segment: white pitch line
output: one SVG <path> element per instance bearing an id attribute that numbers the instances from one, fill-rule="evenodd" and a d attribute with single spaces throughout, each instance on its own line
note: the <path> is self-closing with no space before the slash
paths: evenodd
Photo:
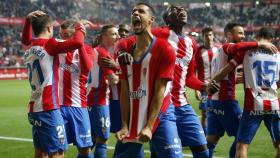
<path id="1" fill-rule="evenodd" d="M 26 142 L 33 142 L 33 140 L 32 139 L 22 138 L 10 137 L 0 136 L 0 139 L 5 140 L 21 141 Z M 192 155 L 190 154 L 183 154 L 184 157 L 192 157 Z M 116 148 L 112 146 L 107 146 L 108 149 L 113 150 Z M 150 153 L 150 151 L 148 150 L 144 150 L 144 153 Z M 222 157 L 212 157 L 215 158 L 224 158 Z"/>

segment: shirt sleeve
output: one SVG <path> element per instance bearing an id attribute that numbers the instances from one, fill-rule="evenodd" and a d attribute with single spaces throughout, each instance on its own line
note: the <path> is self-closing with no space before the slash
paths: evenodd
<path id="1" fill-rule="evenodd" d="M 29 45 L 31 44 L 32 36 L 32 27 L 30 22 L 28 22 L 30 21 L 26 19 L 25 22 L 24 27 L 22 33 L 22 43 L 25 45 Z"/>
<path id="2" fill-rule="evenodd" d="M 45 48 L 46 47 L 48 53 L 53 56 L 58 54 L 63 53 L 69 52 L 75 49 L 78 49 L 82 47 L 84 43 L 84 34 L 81 30 L 78 23 L 77 27 L 76 25 L 76 30 L 74 34 L 73 38 L 70 39 L 62 42 L 59 42 L 57 41 L 53 38 L 47 41 Z"/>
<path id="3" fill-rule="evenodd" d="M 171 47 L 167 42 L 162 42 L 164 43 L 160 43 L 161 47 L 161 51 L 159 56 L 161 60 L 160 60 L 158 72 L 157 79 L 164 79 L 173 80 L 174 71 L 175 65 L 175 61 L 176 57 L 174 51 Z"/>
<path id="4" fill-rule="evenodd" d="M 235 68 L 242 63 L 243 63 L 243 61 L 246 51 L 239 51 L 233 59 L 232 60 L 231 59 L 229 63 L 232 68 Z"/>
<path id="5" fill-rule="evenodd" d="M 103 49 L 98 49 L 98 66 L 99 64 L 101 68 L 104 75 L 105 76 L 109 75 L 114 73 L 112 69 L 105 68 L 101 66 L 101 60 L 102 56 L 104 58 L 111 58 L 109 54 L 110 53 Z"/>
<path id="6" fill-rule="evenodd" d="M 256 48 L 258 47 L 258 43 L 256 42 L 241 42 L 239 43 L 227 43 L 223 44 L 222 49 L 223 47 L 224 52 L 228 55 L 233 55 L 237 53 L 238 51 L 242 51 Z"/>
<path id="7" fill-rule="evenodd" d="M 81 66 L 85 71 L 89 71 L 91 68 L 93 64 L 94 56 L 93 52 L 93 48 L 89 47 L 88 45 L 84 44 L 80 49 L 79 55 L 80 55 Z"/>
<path id="8" fill-rule="evenodd" d="M 201 90 L 203 87 L 204 83 L 199 80 L 196 76 L 195 69 L 196 65 L 195 58 L 196 60 L 196 55 L 198 51 L 196 42 L 193 39 L 193 56 L 191 61 L 189 65 L 188 66 L 188 70 L 186 78 L 185 83 L 188 87 L 196 90 Z"/>

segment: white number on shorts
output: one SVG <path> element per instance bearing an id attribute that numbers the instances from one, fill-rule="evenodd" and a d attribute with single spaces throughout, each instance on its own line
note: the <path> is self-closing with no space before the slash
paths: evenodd
<path id="1" fill-rule="evenodd" d="M 60 125 L 62 126 L 57 126 L 56 129 L 58 133 L 58 138 L 64 138 L 64 132 L 65 128 L 64 130 L 64 125 Z"/>
<path id="2" fill-rule="evenodd" d="M 100 118 L 102 125 L 102 127 L 106 127 L 106 128 L 110 127 L 110 121 L 109 117 L 104 117 L 106 118 L 102 117 L 101 116 L 101 120 Z"/>

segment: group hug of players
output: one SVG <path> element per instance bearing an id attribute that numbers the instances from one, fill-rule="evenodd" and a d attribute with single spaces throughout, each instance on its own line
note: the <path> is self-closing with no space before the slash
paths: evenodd
<path id="1" fill-rule="evenodd" d="M 68 144 L 73 143 L 78 149 L 78 158 L 107 158 L 107 142 L 110 131 L 115 133 L 117 140 L 113 158 L 144 158 L 144 152 L 143 143 L 149 142 L 152 158 L 183 158 L 182 146 L 189 146 L 194 158 L 211 158 L 218 142 L 225 132 L 235 138 L 229 151 L 229 157 L 247 157 L 247 149 L 263 119 L 277 151 L 277 157 L 280 157 L 280 122 L 278 112 L 280 107 L 277 91 L 277 84 L 279 80 L 280 64 L 280 56 L 276 47 L 271 43 L 274 36 L 273 30 L 269 28 L 263 28 L 259 31 L 257 41 L 241 42 L 245 37 L 242 25 L 235 23 L 228 23 L 224 29 L 224 34 L 227 41 L 221 46 L 217 46 L 213 43 L 214 33 L 210 27 L 202 30 L 204 42 L 203 46 L 198 47 L 195 40 L 186 34 L 183 29 L 187 22 L 187 12 L 182 6 L 170 5 L 163 15 L 166 26 L 157 28 L 151 28 L 155 19 L 153 7 L 145 3 L 137 3 L 131 13 L 131 24 L 134 35 L 119 40 L 118 30 L 123 35 L 127 35 L 128 31 L 124 24 L 119 29 L 113 25 L 102 26 L 98 40 L 93 48 L 84 43 L 86 28 L 92 24 L 86 20 L 77 21 L 72 19 L 66 20 L 60 25 L 60 39 L 53 39 L 53 20 L 49 15 L 41 11 L 35 11 L 28 14 L 22 36 L 22 43 L 30 46 L 24 56 L 25 62 L 28 69 L 31 94 L 29 105 L 28 119 L 32 126 L 32 133 L 36 158 L 63 158 Z M 243 64 L 243 74 L 239 75 L 237 80 L 244 82 L 244 108 L 243 113 L 235 98 L 236 66 Z M 201 124 L 186 96 L 186 86 L 196 90 L 196 97 L 201 100 L 200 107 L 203 111 Z"/>

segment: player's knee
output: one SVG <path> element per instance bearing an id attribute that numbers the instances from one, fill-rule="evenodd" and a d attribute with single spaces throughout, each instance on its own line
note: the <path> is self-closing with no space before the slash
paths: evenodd
<path id="1" fill-rule="evenodd" d="M 205 145 L 197 146 L 190 146 L 191 151 L 194 152 L 200 152 L 204 151 L 208 149 L 206 143 Z"/>
<path id="2" fill-rule="evenodd" d="M 250 144 L 246 144 L 238 142 L 236 145 L 236 150 L 239 151 L 244 151 L 248 149 L 249 145 Z"/>
<path id="3" fill-rule="evenodd" d="M 280 151 L 280 141 L 277 141 L 273 143 L 276 150 Z"/>
<path id="4" fill-rule="evenodd" d="M 78 149 L 80 154 L 83 156 L 85 156 L 90 155 L 91 151 L 92 150 L 88 147 L 84 148 L 80 148 Z"/>
<path id="5" fill-rule="evenodd" d="M 220 136 L 214 135 L 207 135 L 207 142 L 213 144 L 217 144 L 220 138 Z"/>
<path id="6" fill-rule="evenodd" d="M 96 140 L 96 144 L 99 143 L 103 144 L 107 144 L 107 139 L 102 138 L 98 137 L 97 136 L 95 142 Z"/>

